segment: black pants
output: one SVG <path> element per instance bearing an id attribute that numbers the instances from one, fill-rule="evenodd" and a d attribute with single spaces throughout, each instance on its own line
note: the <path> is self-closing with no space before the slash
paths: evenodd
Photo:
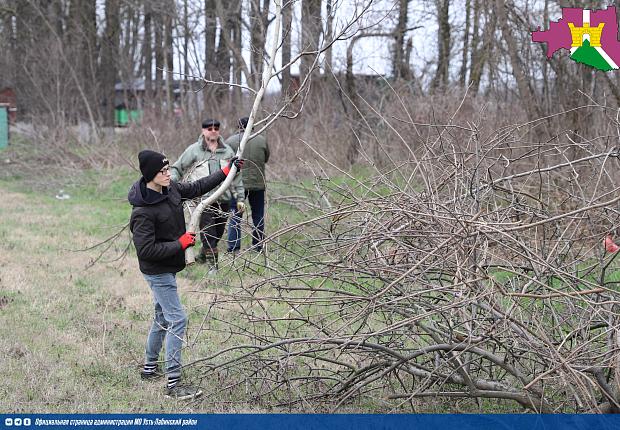
<path id="1" fill-rule="evenodd" d="M 249 203 L 253 223 L 252 236 L 252 249 L 259 251 L 262 249 L 264 236 L 264 219 L 265 197 L 265 190 L 245 190 L 245 196 Z M 228 238 L 228 251 L 240 250 L 241 238 L 241 216 L 236 209 L 236 199 L 232 197 L 231 204 L 232 216 L 229 223 Z"/>
<path id="2" fill-rule="evenodd" d="M 200 234 L 203 250 L 207 256 L 211 253 L 217 254 L 217 245 L 222 236 L 225 229 L 228 217 L 228 212 L 230 208 L 229 202 L 217 202 L 210 205 L 202 212 L 199 225 L 200 229 Z"/>

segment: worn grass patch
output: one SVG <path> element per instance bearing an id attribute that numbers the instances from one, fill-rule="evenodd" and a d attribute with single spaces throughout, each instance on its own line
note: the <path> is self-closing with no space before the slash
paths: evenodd
<path id="1" fill-rule="evenodd" d="M 100 248 L 88 249 L 119 231 L 128 220 L 130 208 L 126 201 L 126 190 L 133 179 L 127 171 L 107 183 L 85 181 L 80 187 L 68 187 L 64 189 L 72 198 L 64 200 L 55 200 L 52 189 L 38 194 L 14 181 L 0 183 L 5 191 L 0 204 L 2 219 L 0 226 L 0 350 L 5 351 L 0 369 L 0 412 L 147 412 L 210 411 L 210 403 L 196 404 L 177 403 L 164 397 L 163 382 L 144 383 L 139 379 L 138 368 L 142 360 L 144 343 L 151 317 L 151 296 L 145 282 L 140 273 L 132 250 L 128 258 L 117 259 L 129 242 L 129 233 L 123 232 L 120 239 L 96 265 L 90 264 L 98 257 Z M 186 279 L 180 278 L 181 295 L 188 309 L 199 309 L 199 303 L 193 304 L 190 292 L 196 287 Z M 202 318 L 198 311 L 189 311 L 192 316 L 191 327 Z M 190 347 L 186 355 L 190 360 L 192 355 Z"/>

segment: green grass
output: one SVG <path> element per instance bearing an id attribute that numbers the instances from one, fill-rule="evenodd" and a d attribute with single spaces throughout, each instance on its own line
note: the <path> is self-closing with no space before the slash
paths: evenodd
<path id="1" fill-rule="evenodd" d="M 602 274 L 602 268 L 597 260 L 583 261 L 577 268 L 567 272 L 575 277 L 583 281 L 583 283 L 573 284 L 567 284 L 565 277 L 558 275 L 551 274 L 547 275 L 541 279 L 536 279 L 541 283 L 547 286 L 549 290 L 540 294 L 551 293 L 551 290 L 568 291 L 588 290 L 600 285 L 602 278 L 606 288 L 614 288 L 620 280 L 620 259 L 614 258 L 606 269 L 603 277 Z M 490 269 L 489 274 L 495 281 L 501 285 L 507 285 L 511 282 L 515 282 L 520 285 L 528 281 L 533 275 L 533 273 L 525 273 L 526 276 L 518 275 L 510 271 L 502 269 Z M 540 283 L 534 283 L 531 288 L 538 289 L 542 288 Z M 606 256 L 607 261 L 612 257 Z"/>
<path id="2" fill-rule="evenodd" d="M 101 251 L 88 249 L 119 231 L 128 221 L 131 209 L 126 199 L 128 187 L 136 180 L 136 173 L 122 167 L 109 171 L 73 172 L 70 182 L 61 188 L 72 197 L 66 200 L 55 199 L 59 184 L 43 183 L 40 187 L 15 175 L 4 175 L 0 181 L 7 194 L 0 205 L 3 221 L 0 225 L 0 253 L 6 257 L 0 282 L 0 325 L 7 331 L 0 339 L 0 349 L 8 351 L 0 375 L 5 383 L 0 386 L 0 412 L 167 412 L 190 411 L 202 412 L 235 410 L 244 403 L 242 397 L 228 410 L 226 404 L 214 405 L 213 401 L 189 405 L 170 401 L 163 397 L 163 383 L 144 383 L 139 379 L 138 368 L 142 361 L 144 344 L 152 316 L 150 291 L 139 272 L 133 248 L 125 259 L 114 261 L 130 239 L 126 231 L 98 264 L 90 265 Z M 256 260 L 262 256 L 248 253 L 235 262 L 223 261 L 225 267 L 215 279 L 207 278 L 205 266 L 193 266 L 179 276 L 181 296 L 190 317 L 189 336 L 195 336 L 209 308 L 209 296 L 215 292 L 226 293 L 240 283 L 259 278 L 268 270 Z M 194 347 L 185 352 L 187 361 L 215 352 L 227 335 L 218 321 L 208 321 L 209 330 L 201 331 Z M 276 203 L 268 207 L 268 231 L 305 220 L 308 215 L 289 205 Z M 247 249 L 251 238 L 245 233 L 242 246 Z M 247 411 L 258 410 L 255 405 L 249 404 L 240 407 Z M 241 321 L 233 313 L 220 318 Z M 216 391 L 215 385 L 206 389 Z"/>
<path id="3" fill-rule="evenodd" d="M 90 263 L 99 252 L 84 250 L 105 239 L 128 221 L 130 208 L 125 199 L 131 175 L 122 170 L 117 174 L 103 175 L 108 181 L 96 182 L 94 173 L 84 174 L 84 186 L 69 186 L 64 189 L 72 198 L 67 200 L 56 200 L 52 189 L 35 190 L 15 179 L 0 181 L 0 185 L 8 192 L 0 206 L 3 219 L 0 225 L 0 252 L 5 256 L 0 284 L 0 295 L 5 303 L 0 310 L 0 325 L 6 329 L 0 340 L 0 349 L 7 352 L 0 373 L 4 382 L 0 388 L 0 412 L 80 412 L 179 411 L 186 407 L 163 399 L 162 384 L 145 385 L 138 379 L 137 366 L 141 360 L 151 309 L 149 291 L 138 271 L 134 256 L 117 263 L 103 263 L 90 267 Z M 125 234 L 123 246 L 129 240 Z"/>

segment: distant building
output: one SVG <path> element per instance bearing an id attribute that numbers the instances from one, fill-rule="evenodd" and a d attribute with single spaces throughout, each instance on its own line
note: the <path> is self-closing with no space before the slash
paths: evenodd
<path id="1" fill-rule="evenodd" d="M 117 126 L 126 126 L 130 122 L 139 122 L 143 115 L 143 111 L 148 108 L 146 101 L 146 87 L 144 78 L 139 78 L 126 82 L 119 82 L 115 84 L 115 98 L 114 102 L 115 110 L 115 121 Z M 176 117 L 180 117 L 184 114 L 181 106 L 182 92 L 184 92 L 184 97 L 193 99 L 191 105 L 195 105 L 197 99 L 202 105 L 202 96 L 196 95 L 204 86 L 204 81 L 194 79 L 185 81 L 179 80 L 173 80 L 171 99 L 173 106 L 173 112 Z M 162 109 L 166 105 L 166 89 L 162 87 L 159 98 L 155 88 L 151 97 L 155 100 L 159 99 L 162 104 Z M 154 80 L 151 85 L 155 86 Z"/>
<path id="2" fill-rule="evenodd" d="M 140 122 L 143 111 L 143 102 L 145 94 L 145 84 L 144 79 L 136 79 L 131 82 L 120 82 L 115 84 L 115 97 L 114 101 L 115 111 L 115 125 L 121 127 L 127 126 L 131 122 Z"/>
<path id="3" fill-rule="evenodd" d="M 115 84 L 115 98 L 114 103 L 115 107 L 120 107 L 121 105 L 132 110 L 141 110 L 143 107 L 143 102 L 145 94 L 145 83 L 144 79 L 136 79 L 130 82 L 119 82 Z"/>
<path id="4" fill-rule="evenodd" d="M 0 89 L 0 103 L 9 105 L 9 121 L 12 125 L 17 121 L 17 98 L 14 89 L 9 87 L 4 88 Z"/>

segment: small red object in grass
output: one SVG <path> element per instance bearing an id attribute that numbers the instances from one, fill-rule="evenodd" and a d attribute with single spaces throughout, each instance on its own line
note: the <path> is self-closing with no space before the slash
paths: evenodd
<path id="1" fill-rule="evenodd" d="M 605 237 L 604 242 L 605 250 L 610 253 L 613 253 L 619 250 L 620 250 L 620 246 L 616 244 L 613 240 L 611 235 L 609 234 Z"/>

